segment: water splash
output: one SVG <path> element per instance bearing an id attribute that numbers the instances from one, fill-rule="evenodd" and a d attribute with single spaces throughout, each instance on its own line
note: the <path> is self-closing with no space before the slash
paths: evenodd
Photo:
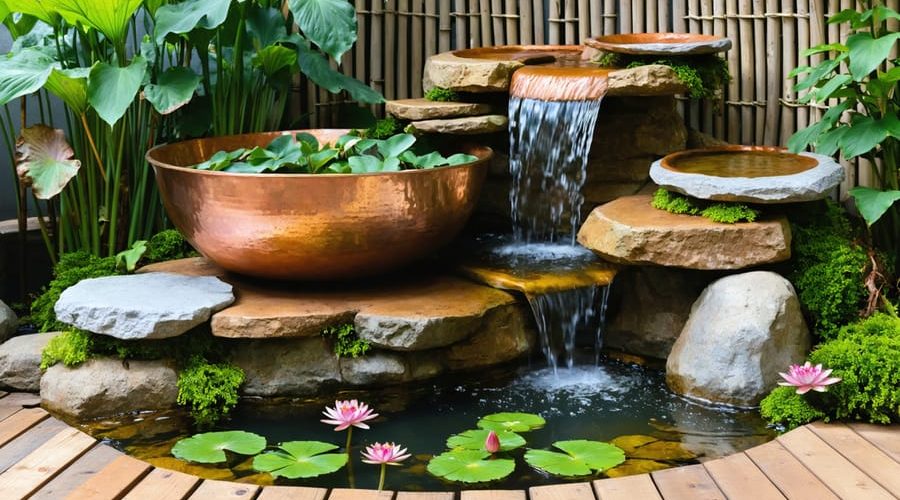
<path id="1" fill-rule="evenodd" d="M 565 367 L 571 369 L 574 365 L 576 338 L 579 329 L 589 326 L 600 308 L 605 308 L 605 304 L 597 307 L 598 295 L 606 296 L 605 292 L 600 294 L 601 287 L 591 286 L 556 292 L 526 296 L 536 320 L 541 347 L 550 367 L 556 370 L 562 360 Z M 602 286 L 603 291 L 609 288 Z M 561 353 L 563 358 L 559 359 Z"/>

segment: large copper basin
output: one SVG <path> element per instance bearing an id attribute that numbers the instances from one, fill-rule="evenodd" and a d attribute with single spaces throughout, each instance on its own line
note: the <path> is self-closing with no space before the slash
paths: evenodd
<path id="1" fill-rule="evenodd" d="M 171 220 L 197 250 L 226 270 L 257 277 L 284 280 L 326 280 L 349 279 L 378 274 L 398 267 L 427 255 L 453 239 L 460 231 L 473 211 L 493 153 L 490 148 L 461 144 L 444 154 L 462 152 L 477 156 L 479 160 L 465 165 L 388 173 L 358 174 L 243 174 L 203 171 L 185 168 L 206 160 L 217 151 L 266 145 L 282 132 L 190 140 L 153 148 L 146 156 L 154 169 L 164 205 Z M 331 142 L 347 131 L 343 130 L 306 130 L 323 142 Z"/>

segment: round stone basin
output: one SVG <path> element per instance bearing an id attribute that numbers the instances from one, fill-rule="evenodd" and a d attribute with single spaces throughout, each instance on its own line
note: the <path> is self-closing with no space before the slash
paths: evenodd
<path id="1" fill-rule="evenodd" d="M 608 52 L 637 55 L 690 55 L 711 54 L 729 50 L 733 43 L 726 38 L 710 35 L 679 33 L 633 33 L 602 36 L 585 40 L 585 44 L 593 48 Z"/>
<path id="2" fill-rule="evenodd" d="M 825 198 L 844 178 L 843 168 L 830 157 L 809 153 L 792 154 L 782 148 L 746 146 L 724 146 L 715 148 L 683 151 L 671 154 L 652 164 L 650 172 L 651 178 L 661 187 L 701 199 L 727 201 L 739 201 L 753 203 L 781 203 L 802 202 Z"/>

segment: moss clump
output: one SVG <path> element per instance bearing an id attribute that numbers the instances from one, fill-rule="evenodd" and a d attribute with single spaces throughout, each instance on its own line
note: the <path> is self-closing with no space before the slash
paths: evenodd
<path id="1" fill-rule="evenodd" d="M 177 402 L 189 407 L 196 424 L 201 427 L 208 427 L 216 423 L 230 412 L 236 405 L 238 401 L 238 390 L 245 378 L 244 372 L 238 367 L 225 363 L 211 363 L 201 356 L 194 356 L 180 372 L 177 384 L 178 388 Z"/>
<path id="2" fill-rule="evenodd" d="M 181 233 L 173 229 L 169 229 L 160 232 L 151 237 L 147 244 L 147 249 L 142 259 L 142 263 L 147 264 L 179 259 L 196 256 L 197 252 L 192 248 Z"/>
<path id="3" fill-rule="evenodd" d="M 54 278 L 33 302 L 31 308 L 31 314 L 28 320 L 42 332 L 65 330 L 70 327 L 58 321 L 53 308 L 64 290 L 84 279 L 97 278 L 116 274 L 116 265 L 114 257 L 97 257 L 86 252 L 74 252 L 61 255 L 60 259 L 54 268 Z"/>
<path id="4" fill-rule="evenodd" d="M 866 249 L 857 242 L 856 232 L 844 212 L 833 201 L 799 210 L 790 215 L 792 230 L 792 250 L 794 269 L 789 277 L 797 289 L 798 295 L 816 333 L 824 339 L 834 338 L 841 326 L 851 323 L 859 317 L 859 312 L 863 307 L 868 294 L 864 284 L 869 261 Z"/>
<path id="5" fill-rule="evenodd" d="M 62 363 L 66 366 L 75 366 L 88 360 L 92 355 L 92 345 L 93 337 L 90 333 L 79 330 L 70 330 L 64 332 L 50 340 L 41 353 L 41 369 L 44 370 L 58 363 Z"/>
<path id="6" fill-rule="evenodd" d="M 716 55 L 708 55 L 669 57 L 650 56 L 604 53 L 594 61 L 603 67 L 632 68 L 654 64 L 669 66 L 689 90 L 689 95 L 693 98 L 713 98 L 731 79 L 726 60 Z"/>
<path id="7" fill-rule="evenodd" d="M 436 102 L 454 102 L 459 101 L 460 97 L 457 92 L 449 89 L 438 87 L 434 87 L 426 92 L 424 96 L 426 100 Z"/>
<path id="8" fill-rule="evenodd" d="M 340 358 L 355 358 L 363 356 L 371 349 L 371 344 L 366 340 L 359 338 L 356 332 L 353 324 L 344 324 L 339 326 L 326 328 L 322 332 L 323 336 L 333 339 L 333 350 L 336 356 Z"/>
<path id="9" fill-rule="evenodd" d="M 744 204 L 721 202 L 707 202 L 671 192 L 661 188 L 655 192 L 651 203 L 654 208 L 676 214 L 703 216 L 715 222 L 731 224 L 742 222 L 753 222 L 759 217 L 760 212 Z"/>
<path id="10" fill-rule="evenodd" d="M 786 430 L 790 430 L 810 422 L 826 418 L 826 414 L 813 406 L 801 395 L 797 394 L 795 389 L 791 387 L 777 387 L 760 403 L 760 415 L 772 424 L 783 426 Z"/>

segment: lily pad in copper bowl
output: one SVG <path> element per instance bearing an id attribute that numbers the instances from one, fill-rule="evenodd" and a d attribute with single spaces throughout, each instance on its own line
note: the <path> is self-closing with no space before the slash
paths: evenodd
<path id="1" fill-rule="evenodd" d="M 636 55 L 690 55 L 710 54 L 728 51 L 732 46 L 732 41 L 726 38 L 710 35 L 679 33 L 633 33 L 631 34 L 616 34 L 587 39 L 584 43 L 593 48 L 606 52 Z"/>

